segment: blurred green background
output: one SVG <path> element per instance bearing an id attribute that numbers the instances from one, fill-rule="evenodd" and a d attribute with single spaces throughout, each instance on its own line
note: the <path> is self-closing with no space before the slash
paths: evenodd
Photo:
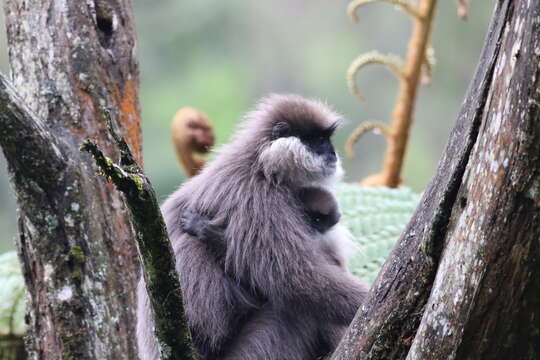
<path id="1" fill-rule="evenodd" d="M 343 143 L 354 127 L 361 121 L 374 119 L 388 122 L 397 91 L 397 82 L 389 72 L 378 66 L 372 66 L 360 72 L 358 78 L 359 88 L 367 100 L 361 102 L 348 93 L 345 82 L 346 69 L 356 56 L 371 49 L 405 55 L 410 29 L 410 21 L 404 13 L 387 4 L 370 4 L 359 10 L 360 22 L 355 24 L 345 15 L 346 1 L 310 0 L 239 1 L 199 0 L 182 1 L 172 0 L 134 0 L 141 71 L 141 99 L 143 122 L 145 168 L 162 200 L 186 178 L 178 167 L 169 139 L 170 119 L 181 106 L 194 106 L 206 112 L 214 123 L 218 142 L 226 143 L 240 118 L 260 97 L 273 92 L 292 92 L 325 100 L 350 121 L 336 134 L 335 141 L 339 152 L 343 153 Z M 456 15 L 456 1 L 439 1 L 432 40 L 437 60 L 432 84 L 421 89 L 405 165 L 404 182 L 416 192 L 422 191 L 433 174 L 475 68 L 494 4 L 494 0 L 473 1 L 468 20 L 463 22 Z M 385 148 L 384 138 L 367 134 L 356 147 L 358 158 L 353 161 L 344 159 L 347 181 L 358 181 L 367 175 L 379 171 Z M 14 247 L 16 206 L 8 180 L 6 163 L 0 153 L 0 252 Z M 7 73 L 8 69 L 4 24 L 0 14 L 0 71 Z"/>

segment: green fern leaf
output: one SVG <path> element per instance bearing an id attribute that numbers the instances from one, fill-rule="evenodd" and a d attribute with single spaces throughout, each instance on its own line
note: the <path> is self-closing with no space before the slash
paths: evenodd
<path id="1" fill-rule="evenodd" d="M 20 266 L 16 252 L 12 251 L 0 255 L 0 289 L 3 289 L 0 293 L 0 335 L 20 335 L 24 334 L 25 328 L 24 318 L 25 312 L 25 299 L 26 295 L 25 288 Z"/>
<path id="2" fill-rule="evenodd" d="M 351 231 L 356 247 L 349 261 L 349 269 L 356 275 L 368 283 L 372 283 L 380 269 L 409 220 L 420 199 L 420 195 L 414 193 L 408 188 L 393 189 L 377 187 L 365 187 L 349 184 L 340 184 L 337 188 L 336 195 L 342 214 L 341 223 Z"/>

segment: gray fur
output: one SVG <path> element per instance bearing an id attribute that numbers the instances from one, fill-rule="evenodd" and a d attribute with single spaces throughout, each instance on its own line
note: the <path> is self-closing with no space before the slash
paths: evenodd
<path id="1" fill-rule="evenodd" d="M 189 180 L 167 199 L 162 208 L 176 257 L 176 266 L 184 294 L 186 311 L 196 346 L 203 359 L 279 359 L 296 360 L 311 359 L 319 355 L 317 348 L 324 344 L 328 352 L 335 347 L 341 333 L 352 320 L 366 293 L 367 287 L 329 258 L 321 246 L 314 246 L 313 232 L 302 214 L 302 206 L 293 194 L 301 187 L 325 183 L 337 173 L 337 169 L 325 166 L 315 154 L 307 151 L 293 140 L 277 146 L 270 138 L 273 125 L 280 120 L 301 126 L 327 128 L 340 118 L 321 103 L 293 95 L 274 95 L 265 99 L 248 115 L 233 141 L 221 149 L 219 156 L 198 175 Z M 210 256 L 202 243 L 182 231 L 179 219 L 186 210 L 208 215 L 214 225 L 223 227 L 227 250 L 224 268 Z M 146 292 L 142 279 L 139 285 L 139 298 L 137 334 L 141 360 L 155 360 L 159 358 L 154 338 Z"/>

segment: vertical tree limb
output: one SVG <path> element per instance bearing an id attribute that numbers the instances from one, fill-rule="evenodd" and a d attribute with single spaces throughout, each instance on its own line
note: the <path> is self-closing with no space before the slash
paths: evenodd
<path id="1" fill-rule="evenodd" d="M 424 311 L 429 312 L 426 306 L 433 284 L 446 238 L 453 209 L 460 206 L 459 193 L 463 178 L 479 133 L 484 116 L 486 101 L 492 89 L 492 80 L 495 76 L 495 65 L 500 54 L 501 40 L 509 19 L 512 15 L 513 0 L 506 0 L 499 3 L 495 11 L 475 77 L 470 87 L 456 124 L 452 132 L 445 152 L 439 164 L 437 173 L 426 190 L 420 204 L 407 227 L 380 272 L 365 302 L 357 314 L 347 333 L 333 356 L 333 359 L 404 359 L 407 355 L 416 333 Z"/>
<path id="2" fill-rule="evenodd" d="M 496 60 L 490 91 L 485 101 L 481 129 L 464 174 L 458 195 L 459 201 L 453 207 L 444 249 L 429 301 L 407 359 L 443 358 L 448 359 L 530 359 L 540 358 L 540 66 L 540 3 L 532 1 L 514 1 L 511 5 L 511 15 L 506 21 L 501 39 L 502 50 Z"/>
<path id="3" fill-rule="evenodd" d="M 19 231 L 18 248 L 29 297 L 27 348 L 32 359 L 133 359 L 137 357 L 135 335 L 135 289 L 139 271 L 133 233 L 128 214 L 119 196 L 106 182 L 95 178 L 92 159 L 77 150 L 83 138 L 93 137 L 112 154 L 116 154 L 116 145 L 108 135 L 105 120 L 100 110 L 103 106 L 115 110 L 119 127 L 134 150 L 135 157 L 141 161 L 139 104 L 137 99 L 138 67 L 134 51 L 135 38 L 130 0 L 61 1 L 57 0 L 5 0 L 5 7 L 8 49 L 13 84 L 29 112 L 19 117 L 12 106 L 6 108 L 9 114 L 0 119 L 4 124 L 17 123 L 21 133 L 2 140 L 1 145 L 6 156 L 19 207 Z M 11 131 L 2 126 L 2 131 Z"/>

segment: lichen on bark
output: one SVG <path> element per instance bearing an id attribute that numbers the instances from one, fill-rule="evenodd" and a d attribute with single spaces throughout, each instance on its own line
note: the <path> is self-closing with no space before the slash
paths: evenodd
<path id="1" fill-rule="evenodd" d="M 135 231 L 138 250 L 143 268 L 143 274 L 152 309 L 156 339 L 158 343 L 162 360 L 196 359 L 196 353 L 193 347 L 184 308 L 184 302 L 178 276 L 175 267 L 174 255 L 167 233 L 166 228 L 153 187 L 134 159 L 129 148 L 123 139 L 116 134 L 110 125 L 109 130 L 120 151 L 121 163 L 117 165 L 104 155 L 95 143 L 90 140 L 85 140 L 80 150 L 91 153 L 103 175 L 109 179 L 124 196 L 125 203 L 130 212 L 133 226 Z M 111 115 L 107 111 L 107 118 Z M 111 120 L 107 123 L 112 124 Z"/>

